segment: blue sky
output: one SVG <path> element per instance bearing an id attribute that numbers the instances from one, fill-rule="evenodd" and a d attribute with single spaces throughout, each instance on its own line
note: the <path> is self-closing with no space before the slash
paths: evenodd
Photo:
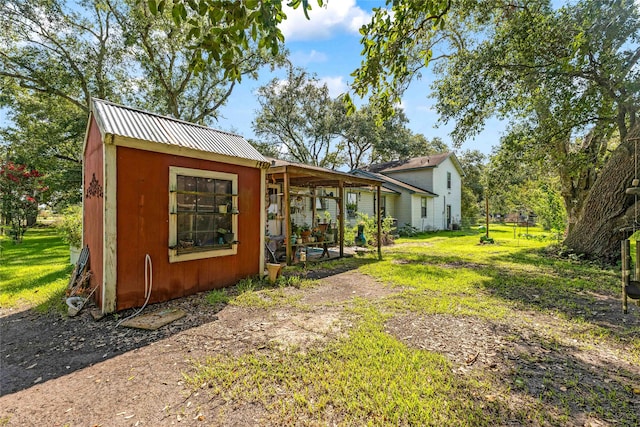
<path id="1" fill-rule="evenodd" d="M 318 8 L 317 3 L 312 0 L 314 8 L 310 13 L 311 20 L 307 20 L 301 10 L 287 10 L 288 18 L 281 27 L 285 36 L 286 46 L 290 53 L 290 59 L 295 66 L 301 67 L 316 75 L 320 81 L 327 84 L 331 95 L 336 96 L 346 92 L 352 79 L 349 75 L 361 64 L 359 28 L 370 19 L 373 7 L 384 7 L 384 0 L 328 0 L 325 8 Z M 277 70 L 272 74 L 266 68 L 258 81 L 246 79 L 235 88 L 227 104 L 219 110 L 221 118 L 213 127 L 238 133 L 246 138 L 255 138 L 251 125 L 259 105 L 254 94 L 257 88 L 265 84 L 275 77 L 285 78 L 285 70 Z M 421 80 L 413 82 L 402 101 L 402 105 L 409 120 L 408 126 L 416 133 L 421 133 L 430 139 L 437 136 L 451 147 L 451 141 L 448 135 L 452 128 L 452 124 L 436 127 L 438 115 L 433 108 L 434 99 L 428 98 L 432 77 L 427 71 Z M 468 141 L 460 148 L 465 149 L 477 149 L 486 154 L 490 154 L 492 146 L 497 146 L 505 125 L 495 120 L 487 122 L 486 130 L 476 137 L 474 141 Z M 6 125 L 5 111 L 0 108 L 0 126 Z"/>
<path id="2" fill-rule="evenodd" d="M 371 0 L 329 0 L 326 8 L 319 9 L 315 1 L 311 2 L 315 8 L 310 12 L 310 20 L 307 20 L 301 10 L 287 10 L 288 18 L 281 27 L 284 34 L 286 47 L 290 52 L 290 58 L 294 65 L 315 73 L 319 80 L 327 84 L 332 96 L 336 96 L 347 91 L 351 73 L 361 64 L 361 52 L 359 28 L 370 19 L 373 8 L 384 6 L 385 1 Z M 263 85 L 275 77 L 285 78 L 284 69 L 270 74 L 268 70 L 263 73 L 258 81 L 250 80 L 243 81 L 234 91 L 225 107 L 219 110 L 222 116 L 215 127 L 238 133 L 248 138 L 255 138 L 250 124 L 255 117 L 258 104 L 254 94 L 257 88 Z M 434 100 L 428 97 L 432 76 L 427 72 L 420 81 L 414 81 L 402 100 L 402 105 L 409 120 L 408 126 L 416 133 L 421 133 L 430 139 L 437 136 L 451 146 L 451 140 L 448 135 L 453 125 L 435 127 L 438 120 L 438 113 L 433 109 Z M 504 125 L 496 120 L 491 120 L 484 131 L 473 140 L 466 142 L 460 149 L 477 149 L 486 154 L 490 154 L 492 146 L 498 145 L 500 136 L 504 130 Z"/>

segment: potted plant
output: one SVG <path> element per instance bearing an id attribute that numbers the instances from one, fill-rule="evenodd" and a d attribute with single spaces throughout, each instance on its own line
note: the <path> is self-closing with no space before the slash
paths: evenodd
<path id="1" fill-rule="evenodd" d="M 63 216 L 60 222 L 58 223 L 57 228 L 64 242 L 70 245 L 70 264 L 76 264 L 79 257 L 82 245 L 82 210 L 81 206 L 71 206 L 63 211 Z"/>
<path id="2" fill-rule="evenodd" d="M 300 228 L 300 233 L 302 240 L 303 243 L 308 242 L 308 240 L 311 234 L 311 230 L 309 225 L 305 223 Z"/>

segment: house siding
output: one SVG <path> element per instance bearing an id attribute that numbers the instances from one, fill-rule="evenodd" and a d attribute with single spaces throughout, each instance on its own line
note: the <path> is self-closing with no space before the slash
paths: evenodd
<path id="1" fill-rule="evenodd" d="M 385 173 L 385 175 L 424 190 L 436 191 L 430 189 L 434 188 L 434 168 L 423 168 L 425 169 L 402 171 L 394 171 Z"/>
<path id="2" fill-rule="evenodd" d="M 435 209 L 436 219 L 436 225 L 441 229 L 446 228 L 446 206 L 451 205 L 451 218 L 452 223 L 460 224 L 461 218 L 461 178 L 451 158 L 446 158 L 437 168 L 437 172 L 438 179 L 434 181 L 433 192 L 439 195 Z M 447 189 L 447 172 L 451 172 L 451 188 Z"/>

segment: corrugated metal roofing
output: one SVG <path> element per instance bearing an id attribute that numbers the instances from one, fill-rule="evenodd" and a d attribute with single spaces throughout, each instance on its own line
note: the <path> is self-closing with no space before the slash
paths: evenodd
<path id="1" fill-rule="evenodd" d="M 241 136 L 216 130 L 184 121 L 175 119 L 93 98 L 92 103 L 92 111 L 103 133 L 176 146 L 202 151 L 263 162 L 268 162 L 253 146 Z"/>

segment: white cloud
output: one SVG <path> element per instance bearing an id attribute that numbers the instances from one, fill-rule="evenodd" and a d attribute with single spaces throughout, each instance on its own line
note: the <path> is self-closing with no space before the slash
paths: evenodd
<path id="1" fill-rule="evenodd" d="M 313 7 L 309 14 L 310 19 L 307 20 L 301 8 L 295 10 L 289 7 L 284 7 L 287 18 L 280 26 L 286 41 L 303 40 L 313 40 L 328 39 L 333 35 L 340 32 L 348 32 L 357 34 L 360 27 L 369 21 L 371 17 L 369 13 L 357 6 L 355 0 L 341 0 L 339 1 L 330 1 L 325 3 L 325 7 L 319 8 L 315 2 L 311 2 Z"/>
<path id="2" fill-rule="evenodd" d="M 290 56 L 291 61 L 298 66 L 305 67 L 309 64 L 314 63 L 323 63 L 327 61 L 328 57 L 325 53 L 314 50 L 309 51 L 299 51 L 293 52 Z"/>
<path id="3" fill-rule="evenodd" d="M 348 86 L 341 75 L 336 77 L 323 77 L 319 78 L 320 86 L 324 84 L 328 87 L 330 97 L 334 98 L 348 91 Z"/>

